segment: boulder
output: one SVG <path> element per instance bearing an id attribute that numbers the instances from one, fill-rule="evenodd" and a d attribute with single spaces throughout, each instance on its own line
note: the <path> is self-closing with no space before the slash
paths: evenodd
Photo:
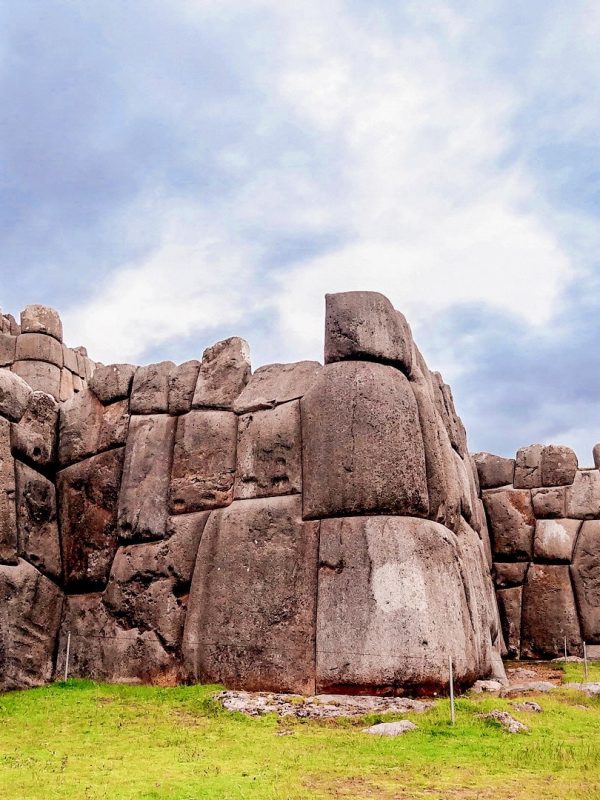
<path id="1" fill-rule="evenodd" d="M 541 461 L 544 448 L 542 444 L 535 444 L 518 450 L 516 455 L 514 477 L 513 484 L 515 489 L 527 489 L 542 487 Z"/>
<path id="2" fill-rule="evenodd" d="M 581 634 L 569 572 L 569 567 L 565 565 L 531 564 L 523 590 L 522 626 L 521 635 L 521 658 L 551 658 L 564 654 L 565 638 L 569 653 L 581 653 Z"/>
<path id="3" fill-rule="evenodd" d="M 233 408 L 236 413 L 242 414 L 247 412 L 273 408 L 279 405 L 302 397 L 314 383 L 322 367 L 320 363 L 315 361 L 302 361 L 297 363 L 271 364 L 258 368 L 252 375 L 248 383 L 234 402 Z"/>
<path id="4" fill-rule="evenodd" d="M 124 541 L 140 541 L 164 538 L 167 523 L 169 486 L 173 454 L 176 418 L 165 415 L 144 415 L 131 417 L 127 441 L 118 515 L 120 535 Z"/>
<path id="5" fill-rule="evenodd" d="M 11 445 L 13 451 L 16 455 L 42 467 L 48 467 L 53 464 L 55 459 L 59 409 L 58 405 L 51 395 L 41 392 L 33 392 L 26 410 L 19 424 L 12 424 L 10 433 Z"/>
<path id="6" fill-rule="evenodd" d="M 19 555 L 27 560 L 43 573 L 56 581 L 61 577 L 61 554 L 57 515 L 55 486 L 45 477 L 18 460 L 15 464 L 16 486 L 16 499 L 18 542 Z"/>
<path id="7" fill-rule="evenodd" d="M 235 499 L 245 499 L 286 494 L 300 493 L 302 486 L 300 407 L 299 401 L 292 401 L 272 409 L 247 413 L 239 418 L 238 427 L 237 464 L 234 495 Z"/>
<path id="8" fill-rule="evenodd" d="M 407 378 L 393 367 L 367 362 L 354 361 L 333 363 L 324 367 L 315 383 L 301 401 L 303 456 L 303 498 L 305 519 L 359 513 L 385 513 L 427 516 L 429 508 L 424 446 L 416 400 Z"/>
<path id="9" fill-rule="evenodd" d="M 572 484 L 578 469 L 578 461 L 575 452 L 569 447 L 553 445 L 548 445 L 542 450 L 541 465 L 541 473 L 542 485 L 546 487 L 568 485 Z"/>
<path id="10" fill-rule="evenodd" d="M 68 467 L 57 474 L 57 484 L 62 542 L 64 581 L 67 588 L 73 590 L 89 590 L 103 588 L 106 584 L 118 542 L 117 519 L 117 508 L 124 456 L 123 447 L 105 452 Z"/>
<path id="11" fill-rule="evenodd" d="M 533 510 L 537 518 L 561 518 L 565 517 L 566 509 L 566 491 L 565 487 L 558 487 L 554 488 L 543 488 L 531 490 Z"/>
<path id="12" fill-rule="evenodd" d="M 45 334 L 54 338 L 61 342 L 63 335 L 62 324 L 58 312 L 47 306 L 34 304 L 26 306 L 21 313 L 20 318 L 20 329 L 23 334 L 30 333 L 38 333 Z"/>
<path id="13" fill-rule="evenodd" d="M 57 633 L 61 618 L 63 599 L 61 590 L 27 561 L 20 560 L 16 566 L 0 566 L 0 690 L 4 691 L 42 685 L 52 679 Z"/>
<path id="14" fill-rule="evenodd" d="M 0 333 L 0 367 L 10 367 L 15 360 L 16 350 L 16 337 L 11 335 L 8 333 Z"/>
<path id="15" fill-rule="evenodd" d="M 565 508 L 567 517 L 577 519 L 588 519 L 600 516 L 600 470 L 582 470 L 577 472 L 572 485 L 567 487 Z"/>
<path id="16" fill-rule="evenodd" d="M 577 600 L 580 615 L 583 639 L 587 642 L 600 644 L 600 520 L 591 520 L 583 522 L 574 553 L 571 575 Z"/>
<path id="17" fill-rule="evenodd" d="M 494 565 L 494 581 L 497 588 L 500 589 L 514 588 L 523 584 L 529 566 L 529 562 L 516 562 L 500 563 L 496 562 Z"/>
<path id="18" fill-rule="evenodd" d="M 514 475 L 515 464 L 515 460 L 483 452 L 474 453 L 474 459 L 477 469 L 480 483 L 482 489 L 491 489 L 506 485 L 512 484 Z"/>
<path id="19" fill-rule="evenodd" d="M 62 467 L 109 449 L 124 445 L 127 437 L 129 419 L 127 399 L 119 401 L 105 407 L 88 388 L 73 397 L 61 406 L 59 418 L 59 462 Z"/>
<path id="20" fill-rule="evenodd" d="M 406 375 L 410 374 L 412 366 L 412 334 L 404 316 L 394 308 L 386 297 L 376 292 L 345 292 L 326 295 L 325 340 L 325 364 L 346 360 L 366 360 L 390 364 L 402 370 Z"/>
<path id="21" fill-rule="evenodd" d="M 176 368 L 174 363 L 169 361 L 162 362 L 137 368 L 134 375 L 131 392 L 130 407 L 131 414 L 149 414 L 164 413 L 168 412 L 169 396 L 169 379 L 171 374 Z"/>
<path id="22" fill-rule="evenodd" d="M 212 512 L 201 539 L 190 595 L 184 633 L 184 655 L 187 671 L 194 680 L 220 682 L 231 688 L 307 693 L 314 693 L 315 630 L 314 625 L 317 590 L 318 522 L 302 522 L 300 496 L 235 501 L 229 508 Z"/>
<path id="23" fill-rule="evenodd" d="M 581 524 L 581 520 L 563 519 L 537 520 L 534 541 L 534 559 L 541 561 L 570 562 L 573 554 L 573 550 Z"/>
<path id="24" fill-rule="evenodd" d="M 176 514 L 211 509 L 225 506 L 232 502 L 235 471 L 236 453 L 237 417 L 232 412 L 213 410 L 195 410 L 178 417 L 170 485 L 170 511 Z"/>
<path id="25" fill-rule="evenodd" d="M 0 369 L 0 416 L 4 417 L 12 422 L 19 422 L 28 407 L 32 393 L 30 386 L 22 379 L 17 375 L 10 371 L 5 369 Z"/>
<path id="26" fill-rule="evenodd" d="M 247 342 L 239 337 L 232 337 L 207 348 L 204 352 L 192 403 L 192 408 L 204 408 L 231 409 L 233 404 L 248 382 L 251 371 L 249 349 Z"/>
<path id="27" fill-rule="evenodd" d="M 110 364 L 112 365 L 102 366 L 97 368 L 89 381 L 89 388 L 94 395 L 98 398 L 103 405 L 108 405 L 118 400 L 122 400 L 129 397 L 131 390 L 134 375 L 137 368 L 130 364 Z"/>
<path id="28" fill-rule="evenodd" d="M 489 521 L 495 556 L 507 560 L 531 561 L 532 556 L 533 536 L 536 521 L 533 512 L 530 492 L 526 490 L 507 489 L 489 492 L 484 495 L 484 502 Z"/>
<path id="29" fill-rule="evenodd" d="M 16 489 L 15 482 L 15 467 L 10 445 L 10 424 L 7 420 L 0 417 L 0 563 L 16 564 L 18 559 L 15 496 Z"/>
<path id="30" fill-rule="evenodd" d="M 521 649 L 521 622 L 522 596 L 523 590 L 522 586 L 516 586 L 511 588 L 497 589 L 497 599 L 503 634 L 507 650 L 507 654 L 509 658 L 519 658 Z"/>
<path id="31" fill-rule="evenodd" d="M 24 333 L 17 337 L 15 360 L 24 360 L 43 361 L 55 365 L 59 368 L 63 368 L 63 348 L 61 343 L 51 336 L 40 333 Z"/>
<path id="32" fill-rule="evenodd" d="M 169 388 L 168 409 L 169 413 L 175 415 L 187 413 L 191 410 L 193 396 L 194 394 L 200 367 L 200 362 L 196 360 L 190 360 L 176 367 L 171 372 L 169 376 Z"/>
<path id="33" fill-rule="evenodd" d="M 54 398 L 58 400 L 60 396 L 60 387 L 61 369 L 55 365 L 42 361 L 29 361 L 15 361 L 12 367 L 12 372 L 22 379 L 29 385 L 32 390 L 45 392 L 51 394 Z"/>
<path id="34" fill-rule="evenodd" d="M 448 660 L 452 656 L 456 684 L 461 687 L 490 674 L 490 664 L 485 670 L 478 662 L 474 630 L 461 573 L 461 559 L 455 535 L 438 523 L 409 517 L 364 516 L 324 520 L 321 524 L 317 621 L 317 691 L 361 693 L 368 688 L 370 693 L 402 693 L 407 690 L 422 693 L 447 692 L 449 679 Z"/>

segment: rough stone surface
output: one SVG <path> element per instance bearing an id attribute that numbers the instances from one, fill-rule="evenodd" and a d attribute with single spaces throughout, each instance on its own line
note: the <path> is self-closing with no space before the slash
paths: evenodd
<path id="1" fill-rule="evenodd" d="M 105 366 L 101 366 L 96 369 L 89 382 L 89 388 L 93 393 L 104 405 L 108 405 L 116 401 L 129 397 L 136 367 L 130 364 L 113 364 Z"/>
<path id="2" fill-rule="evenodd" d="M 55 365 L 42 361 L 15 361 L 12 367 L 12 371 L 29 385 L 32 390 L 45 392 L 51 394 L 55 399 L 59 399 L 60 395 L 60 387 L 61 369 Z"/>
<path id="3" fill-rule="evenodd" d="M 582 524 L 580 520 L 562 519 L 537 520 L 534 541 L 534 559 L 542 561 L 570 562 L 573 554 L 573 550 L 579 530 Z"/>
<path id="4" fill-rule="evenodd" d="M 453 448 L 457 451 L 462 458 L 466 457 L 468 452 L 465 428 L 460 418 L 457 414 L 451 389 L 443 380 L 442 376 L 437 371 L 431 374 L 436 405 L 446 428 Z"/>
<path id="5" fill-rule="evenodd" d="M 145 415 L 131 417 L 125 453 L 125 460 L 119 502 L 118 518 L 121 538 L 126 541 L 161 539 L 165 534 L 167 524 L 169 485 L 173 453 L 176 419 L 165 415 Z"/>
<path id="6" fill-rule="evenodd" d="M 478 669 L 475 637 L 463 581 L 456 537 L 444 527 L 431 521 L 401 517 L 354 517 L 325 520 L 321 523 L 317 623 L 317 686 L 320 691 L 360 691 L 368 686 L 382 693 L 396 692 L 410 688 L 420 693 L 446 691 L 448 686 L 448 657 L 452 655 L 456 684 L 467 684 L 482 676 Z"/>
<path id="7" fill-rule="evenodd" d="M 240 394 L 248 382 L 251 372 L 248 342 L 238 337 L 233 337 L 207 348 L 204 352 L 192 404 L 193 408 L 206 408 L 231 409 L 236 399 Z"/>
<path id="8" fill-rule="evenodd" d="M 417 729 L 417 726 L 409 720 L 402 720 L 400 721 L 375 724 L 363 730 L 364 733 L 381 736 L 395 737 Z"/>
<path id="9" fill-rule="evenodd" d="M 146 414 L 167 413 L 169 403 L 169 379 L 171 374 L 177 367 L 170 360 L 146 366 L 138 367 L 134 374 L 131 392 L 130 405 L 131 414 Z"/>
<path id="10" fill-rule="evenodd" d="M 103 588 L 107 581 L 112 561 L 117 548 L 117 507 L 124 455 L 123 447 L 105 452 L 64 469 L 57 474 L 57 487 L 59 502 L 64 574 L 65 585 L 72 590 Z"/>
<path id="11" fill-rule="evenodd" d="M 541 463 L 541 473 L 542 485 L 546 487 L 568 485 L 572 484 L 578 469 L 578 463 L 576 454 L 571 448 L 563 446 L 550 445 L 545 447 L 542 452 Z"/>
<path id="12" fill-rule="evenodd" d="M 564 565 L 531 564 L 523 590 L 522 626 L 521 639 L 521 656 L 527 658 L 549 658 L 558 656 L 564 652 L 564 642 L 567 638 L 567 649 L 569 653 L 579 653 L 581 649 L 581 633 L 569 573 L 569 567 Z"/>
<path id="13" fill-rule="evenodd" d="M 303 500 L 304 517 L 312 518 L 361 513 L 392 513 L 427 516 L 429 509 L 424 447 L 416 401 L 409 382 L 400 371 L 385 365 L 356 361 L 330 364 L 323 368 L 317 380 L 301 401 L 303 456 Z"/>
<path id="14" fill-rule="evenodd" d="M 497 591 L 497 599 L 503 634 L 507 651 L 507 655 L 511 658 L 519 658 L 521 650 L 521 628 L 522 596 L 523 590 L 521 586 L 511 588 L 501 589 Z"/>
<path id="15" fill-rule="evenodd" d="M 61 369 L 63 366 L 63 348 L 61 343 L 51 336 L 46 335 L 39 333 L 24 333 L 17 337 L 16 350 L 16 360 L 25 360 L 44 361 L 55 365 Z"/>
<path id="16" fill-rule="evenodd" d="M 187 670 L 194 680 L 224 682 L 228 687 L 314 693 L 315 616 L 318 540 L 318 522 L 301 522 L 301 498 L 292 496 L 275 498 L 237 501 L 227 508 L 212 513 L 201 538 L 191 590 L 184 634 L 184 653 Z"/>
<path id="17" fill-rule="evenodd" d="M 594 517 L 600 517 L 600 470 L 585 470 L 577 473 L 571 486 L 567 487 L 565 508 L 567 517 L 578 519 L 590 519 Z"/>
<path id="18" fill-rule="evenodd" d="M 19 555 L 27 560 L 44 574 L 58 581 L 61 575 L 61 553 L 57 515 L 55 486 L 45 477 L 18 460 L 15 465 L 18 544 Z"/>
<path id="19" fill-rule="evenodd" d="M 14 461 L 11 454 L 10 439 L 10 424 L 7 420 L 0 417 L 0 563 L 16 564 L 18 556 L 17 549 L 17 534 L 15 496 L 16 491 L 15 482 L 15 470 Z"/>
<path id="20" fill-rule="evenodd" d="M 348 359 L 378 361 L 391 364 L 401 369 L 408 375 L 412 367 L 412 335 L 404 316 L 396 311 L 386 297 L 376 292 L 346 292 L 326 295 L 325 340 L 325 364 Z"/>
<path id="21" fill-rule="evenodd" d="M 582 634 L 586 642 L 600 644 L 600 520 L 584 521 L 579 535 L 574 555 L 571 572 L 579 610 L 581 617 Z"/>
<path id="22" fill-rule="evenodd" d="M 241 712 L 253 717 L 275 712 L 279 717 L 295 717 L 299 719 L 327 719 L 360 717 L 367 714 L 396 713 L 423 713 L 432 707 L 430 701 L 399 697 L 386 697 L 363 695 L 319 695 L 306 697 L 301 695 L 260 692 L 234 691 L 219 692 L 214 698 L 227 710 Z"/>
<path id="23" fill-rule="evenodd" d="M 496 562 L 494 566 L 495 578 L 495 584 L 497 588 L 502 589 L 523 585 L 529 564 L 526 562 L 516 562 L 500 563 Z"/>
<path id="24" fill-rule="evenodd" d="M 31 398 L 32 391 L 29 385 L 17 375 L 5 369 L 0 369 L 0 415 L 13 422 L 17 422 L 21 419 L 27 408 Z"/>
<path id="25" fill-rule="evenodd" d="M 16 348 L 16 339 L 18 338 L 7 333 L 0 333 L 0 367 L 10 367 L 15 360 Z"/>
<path id="26" fill-rule="evenodd" d="M 300 493 L 302 486 L 300 410 L 299 401 L 292 401 L 268 411 L 258 411 L 245 414 L 239 418 L 238 429 L 237 464 L 234 495 L 236 500 L 285 494 Z"/>
<path id="27" fill-rule="evenodd" d="M 529 491 L 509 489 L 488 493 L 483 498 L 490 523 L 495 555 L 507 560 L 531 560 L 532 555 L 535 520 Z"/>
<path id="28" fill-rule="evenodd" d="M 542 477 L 541 470 L 542 452 L 545 448 L 540 444 L 535 444 L 530 446 L 519 449 L 516 455 L 515 464 L 514 479 L 513 484 L 515 489 L 527 489 L 542 487 Z"/>
<path id="29" fill-rule="evenodd" d="M 558 487 L 556 488 L 544 488 L 532 490 L 532 501 L 534 513 L 537 518 L 561 518 L 565 517 L 566 511 L 566 491 L 565 487 Z"/>
<path id="30" fill-rule="evenodd" d="M 169 387 L 168 407 L 169 413 L 175 415 L 187 413 L 191 410 L 193 396 L 194 394 L 200 367 L 200 362 L 196 360 L 190 360 L 174 368 L 171 372 L 168 383 Z"/>
<path id="31" fill-rule="evenodd" d="M 62 367 L 61 372 L 59 394 L 59 400 L 62 402 L 71 398 L 74 394 L 73 375 L 70 371 Z"/>
<path id="32" fill-rule="evenodd" d="M 248 383 L 233 404 L 234 411 L 241 414 L 247 412 L 273 408 L 280 404 L 301 398 L 313 384 L 322 368 L 319 362 L 311 361 L 303 361 L 295 363 L 271 364 L 258 368 L 252 375 Z"/>
<path id="33" fill-rule="evenodd" d="M 482 489 L 491 489 L 506 485 L 512 484 L 514 475 L 515 465 L 515 460 L 498 456 L 489 453 L 482 452 L 473 454 L 478 473 L 481 486 Z"/>
<path id="34" fill-rule="evenodd" d="M 225 506 L 232 502 L 236 460 L 237 417 L 232 412 L 213 410 L 195 410 L 178 417 L 174 449 L 170 491 L 170 508 L 172 513 L 183 513 L 211 509 Z"/>
<path id="35" fill-rule="evenodd" d="M 61 405 L 59 419 L 59 461 L 61 465 L 66 465 L 106 450 L 125 445 L 129 423 L 127 400 L 119 401 L 105 407 L 90 390 L 86 389 L 76 395 L 69 401 Z"/>
<path id="36" fill-rule="evenodd" d="M 482 719 L 488 720 L 493 723 L 497 723 L 509 733 L 512 734 L 524 733 L 528 731 L 528 729 L 525 725 L 514 718 L 508 712 L 500 710 L 494 710 L 486 714 L 481 715 Z"/>
<path id="37" fill-rule="evenodd" d="M 0 690 L 9 690 L 41 685 L 52 678 L 56 636 L 61 618 L 63 595 L 57 586 L 26 561 L 20 559 L 16 566 L 0 566 Z"/>
<path id="38" fill-rule="evenodd" d="M 30 333 L 37 333 L 46 334 L 62 342 L 63 333 L 62 328 L 62 324 L 58 312 L 47 306 L 33 304 L 25 307 L 21 313 L 20 320 L 20 329 L 23 334 Z"/>
<path id="39" fill-rule="evenodd" d="M 58 423 L 59 407 L 57 403 L 51 395 L 41 392 L 34 392 L 31 396 L 28 406 L 19 424 L 12 424 L 11 429 L 11 447 L 16 455 L 42 467 L 48 467 L 54 464 L 56 453 L 56 444 Z"/>

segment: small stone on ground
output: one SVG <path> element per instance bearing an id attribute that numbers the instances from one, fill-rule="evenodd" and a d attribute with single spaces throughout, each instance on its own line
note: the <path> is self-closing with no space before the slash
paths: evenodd
<path id="1" fill-rule="evenodd" d="M 361 732 L 374 735 L 387 736 L 397 736 L 416 729 L 417 727 L 415 724 L 407 720 L 402 720 L 396 722 L 380 723 L 365 729 Z"/>
<path id="2" fill-rule="evenodd" d="M 482 719 L 498 723 L 506 730 L 510 733 L 514 734 L 528 731 L 528 728 L 509 714 L 508 712 L 499 710 L 494 710 L 481 716 Z"/>

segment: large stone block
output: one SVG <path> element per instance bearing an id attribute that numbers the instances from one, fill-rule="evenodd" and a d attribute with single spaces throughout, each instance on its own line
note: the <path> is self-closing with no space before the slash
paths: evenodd
<path id="1" fill-rule="evenodd" d="M 17 544 L 17 534 L 15 496 L 16 489 L 15 484 L 15 467 L 13 458 L 11 454 L 10 437 L 10 422 L 0 417 L 0 563 L 16 564 L 18 559 Z"/>
<path id="2" fill-rule="evenodd" d="M 565 517 L 566 511 L 566 491 L 565 487 L 557 487 L 553 488 L 543 488 L 531 490 L 534 513 L 537 518 L 561 518 Z"/>
<path id="3" fill-rule="evenodd" d="M 568 485 L 572 484 L 578 469 L 578 461 L 575 452 L 569 447 L 553 445 L 548 445 L 542 450 L 541 465 L 541 473 L 542 485 L 546 487 Z"/>
<path id="4" fill-rule="evenodd" d="M 103 603 L 101 594 L 67 595 L 57 651 L 56 677 L 64 675 L 67 635 L 71 633 L 69 668 L 69 676 L 89 678 L 100 681 L 168 685 L 175 685 L 182 680 L 181 668 L 175 655 L 166 651 L 156 633 L 152 630 L 128 629 L 112 617 Z"/>
<path id="5" fill-rule="evenodd" d="M 569 572 L 569 567 L 565 565 L 531 564 L 523 590 L 522 626 L 521 635 L 521 657 L 526 658 L 548 658 L 557 657 L 563 654 L 566 638 L 568 654 L 577 654 L 581 653 L 581 634 Z"/>
<path id="6" fill-rule="evenodd" d="M 325 342 L 325 364 L 348 359 L 378 361 L 391 364 L 401 369 L 408 375 L 412 367 L 412 336 L 407 322 L 403 315 L 394 309 L 387 297 L 375 292 L 346 292 L 326 295 Z"/>
<path id="7" fill-rule="evenodd" d="M 13 422 L 19 422 L 28 407 L 32 394 L 32 390 L 28 383 L 17 375 L 10 371 L 5 369 L 0 369 L 0 415 Z"/>
<path id="8" fill-rule="evenodd" d="M 536 444 L 519 449 L 516 454 L 514 476 L 513 484 L 515 489 L 528 489 L 537 488 L 542 486 L 541 462 L 544 448 L 542 444 Z"/>
<path id="9" fill-rule="evenodd" d="M 517 587 L 501 589 L 497 590 L 497 598 L 503 634 L 507 650 L 507 654 L 509 658 L 519 658 L 521 650 L 521 625 L 522 599 L 523 589 L 521 585 Z"/>
<path id="10" fill-rule="evenodd" d="M 380 516 L 331 519 L 321 522 L 317 624 L 317 690 L 338 692 L 401 693 L 406 690 L 427 693 L 448 691 L 448 657 L 453 659 L 455 681 L 460 685 L 488 675 L 491 667 L 483 671 L 478 661 L 476 637 L 464 587 L 457 539 L 448 529 L 434 522 L 413 518 Z"/>
<path id="11" fill-rule="evenodd" d="M 16 348 L 16 360 L 23 360 L 44 361 L 55 365 L 61 369 L 63 366 L 63 348 L 61 343 L 51 336 L 40 333 L 24 333 L 17 337 Z"/>
<path id="12" fill-rule="evenodd" d="M 12 367 L 12 372 L 21 378 L 35 391 L 40 391 L 48 393 L 58 400 L 60 396 L 60 387 L 61 369 L 55 365 L 42 361 L 29 361 L 15 361 Z"/>
<path id="13" fill-rule="evenodd" d="M 566 517 L 578 519 L 589 519 L 600 516 L 600 470 L 582 470 L 577 472 L 572 485 L 566 488 Z"/>
<path id="14" fill-rule="evenodd" d="M 507 560 L 530 561 L 532 557 L 535 522 L 531 500 L 530 492 L 525 490 L 508 489 L 489 492 L 484 495 L 484 502 L 489 521 L 495 556 Z"/>
<path id="15" fill-rule="evenodd" d="M 0 566 L 0 689 L 4 691 L 42 685 L 52 678 L 56 638 L 62 612 L 63 594 L 57 586 L 26 561 L 20 560 L 16 566 Z"/>
<path id="16" fill-rule="evenodd" d="M 47 467 L 53 464 L 55 459 L 59 409 L 58 405 L 51 395 L 41 392 L 34 392 L 20 423 L 11 425 L 11 447 L 16 455 L 40 466 Z"/>
<path id="17" fill-rule="evenodd" d="M 193 408 L 206 408 L 231 409 L 236 399 L 240 394 L 248 382 L 251 371 L 249 349 L 247 342 L 239 337 L 232 337 L 207 348 L 204 352 L 192 404 Z"/>
<path id="18" fill-rule="evenodd" d="M 126 440 L 129 423 L 129 418 L 127 400 L 121 400 L 105 407 L 90 390 L 86 388 L 61 406 L 59 420 L 59 461 L 61 465 L 67 465 L 103 451 L 124 445 Z"/>
<path id="19" fill-rule="evenodd" d="M 55 486 L 45 477 L 18 460 L 15 464 L 18 543 L 19 555 L 27 560 L 43 573 L 57 581 L 61 575 L 61 554 L 57 515 Z"/>
<path id="20" fill-rule="evenodd" d="M 170 414 L 182 414 L 190 412 L 200 367 L 200 362 L 196 360 L 190 360 L 179 365 L 172 371 L 169 377 L 169 388 L 168 409 Z"/>
<path id="21" fill-rule="evenodd" d="M 173 453 L 176 418 L 165 415 L 132 416 L 128 433 L 118 515 L 120 534 L 124 541 L 139 541 L 156 539 L 164 537 L 167 522 L 169 486 Z"/>
<path id="22" fill-rule="evenodd" d="M 169 396 L 169 378 L 172 372 L 176 367 L 170 360 L 146 366 L 138 367 L 134 374 L 131 392 L 130 409 L 132 414 L 147 414 L 164 413 L 168 412 Z"/>
<path id="23" fill-rule="evenodd" d="M 39 333 L 48 335 L 62 342 L 63 333 L 61 320 L 58 312 L 47 306 L 33 304 L 25 307 L 21 313 L 20 318 L 21 325 L 20 328 L 22 333 Z"/>
<path id="24" fill-rule="evenodd" d="M 130 396 L 133 378 L 137 368 L 130 364 L 112 364 L 105 366 L 101 366 L 96 369 L 89 381 L 89 388 L 100 401 L 104 405 L 108 405 L 118 400 L 122 400 Z"/>
<path id="25" fill-rule="evenodd" d="M 317 380 L 301 401 L 303 456 L 303 489 L 304 517 L 311 518 L 363 513 L 385 513 L 426 516 L 429 510 L 424 446 L 416 400 L 407 378 L 393 367 L 368 362 L 352 361 L 330 364 L 323 368 Z"/>
<path id="26" fill-rule="evenodd" d="M 442 376 L 437 372 L 431 372 L 432 383 L 436 405 L 451 441 L 452 446 L 459 454 L 463 458 L 467 457 L 468 452 L 466 432 L 462 421 L 456 412 L 453 396 L 451 389 L 443 380 Z"/>
<path id="27" fill-rule="evenodd" d="M 499 456 L 484 452 L 474 453 L 474 460 L 477 468 L 480 484 L 482 489 L 491 489 L 506 485 L 512 484 L 514 475 L 515 464 L 515 460 Z"/>
<path id="28" fill-rule="evenodd" d="M 195 410 L 178 417 L 172 466 L 170 496 L 170 508 L 172 513 L 181 513 L 211 509 L 225 506 L 232 502 L 236 456 L 237 417 L 233 412 L 212 410 Z"/>
<path id="29" fill-rule="evenodd" d="M 63 402 L 67 401 L 73 396 L 74 392 L 73 374 L 67 369 L 63 368 L 61 371 L 61 375 L 59 393 L 59 400 Z"/>
<path id="30" fill-rule="evenodd" d="M 240 414 L 247 412 L 273 408 L 279 405 L 302 397 L 314 383 L 322 367 L 318 361 L 302 361 L 297 363 L 271 364 L 258 368 L 252 375 L 248 383 L 233 404 L 233 410 Z"/>
<path id="31" fill-rule="evenodd" d="M 537 520 L 534 541 L 534 559 L 542 561 L 570 562 L 573 554 L 573 550 L 581 524 L 581 520 L 565 519 Z"/>
<path id="32" fill-rule="evenodd" d="M 16 337 L 11 335 L 8 333 L 0 333 L 0 367 L 10 367 L 15 360 L 16 350 Z"/>
<path id="33" fill-rule="evenodd" d="M 62 346 L 63 352 L 63 366 L 73 373 L 78 373 L 78 369 L 77 354 L 70 348 L 63 344 Z"/>
<path id="34" fill-rule="evenodd" d="M 494 564 L 495 584 L 498 589 L 503 589 L 512 588 L 523 585 L 529 565 L 529 562 L 512 562 L 502 563 L 497 562 Z"/>
<path id="35" fill-rule="evenodd" d="M 184 654 L 187 671 L 196 680 L 221 682 L 233 688 L 314 693 L 315 617 L 318 546 L 318 522 L 302 522 L 300 497 L 291 497 L 237 501 L 227 508 L 212 512 L 201 539 L 190 595 L 184 633 Z"/>
<path id="36" fill-rule="evenodd" d="M 64 577 L 65 585 L 70 589 L 83 589 L 88 590 L 102 588 L 106 585 L 112 562 L 118 544 L 117 517 L 117 508 L 124 456 L 123 447 L 102 453 L 66 468 L 58 473 L 57 478 L 62 544 Z"/>
<path id="37" fill-rule="evenodd" d="M 300 493 L 302 485 L 300 411 L 299 401 L 292 401 L 267 411 L 251 412 L 240 417 L 238 425 L 237 465 L 235 481 L 235 499 L 245 499 L 286 494 Z"/>
<path id="38" fill-rule="evenodd" d="M 586 642 L 600 644 L 600 520 L 593 520 L 584 522 L 577 541 L 571 572 L 579 610 L 583 637 Z"/>

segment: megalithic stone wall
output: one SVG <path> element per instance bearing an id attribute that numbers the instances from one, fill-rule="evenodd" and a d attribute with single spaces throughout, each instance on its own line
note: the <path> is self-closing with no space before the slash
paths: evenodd
<path id="1" fill-rule="evenodd" d="M 493 542 L 494 576 L 505 638 L 510 656 L 525 658 L 549 658 L 563 655 L 566 647 L 568 655 L 581 655 L 584 641 L 592 645 L 600 645 L 600 478 L 599 463 L 592 469 L 579 469 L 575 453 L 569 447 L 534 445 L 518 450 L 515 460 L 483 453 L 475 455 Z M 600 455 L 595 447 L 595 459 Z"/>
<path id="2" fill-rule="evenodd" d="M 492 553 L 477 475 L 449 387 L 426 366 L 403 316 L 381 294 L 355 292 L 326 296 L 325 366 L 310 361 L 263 366 L 251 374 L 247 344 L 236 336 L 207 349 L 200 361 L 148 365 L 90 365 L 79 390 L 60 403 L 12 370 L 0 369 L 0 640 L 0 686 L 37 684 L 63 672 L 67 635 L 71 635 L 70 674 L 114 681 L 220 681 L 231 687 L 293 691 L 438 692 L 447 689 L 449 657 L 458 685 L 501 673 L 502 634 L 491 577 Z M 59 320 L 53 311 L 37 308 L 38 334 L 59 343 Z M 59 360 L 55 346 L 45 342 L 30 352 Z"/>

